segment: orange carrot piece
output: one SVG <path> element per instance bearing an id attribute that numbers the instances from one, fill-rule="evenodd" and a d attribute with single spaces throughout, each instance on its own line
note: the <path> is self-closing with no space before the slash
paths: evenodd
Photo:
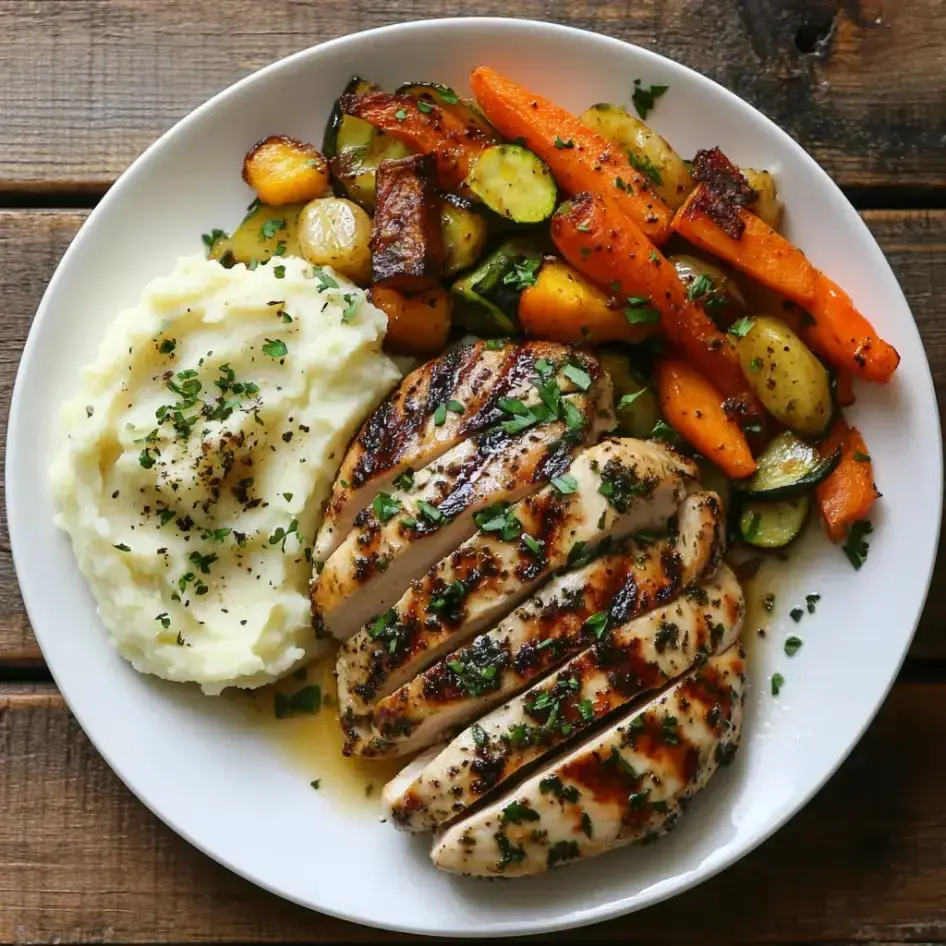
<path id="1" fill-rule="evenodd" d="M 758 405 L 742 372 L 736 352 L 729 338 L 719 330 L 702 309 L 687 298 L 687 290 L 672 266 L 611 198 L 592 194 L 580 194 L 552 218 L 551 233 L 556 246 L 570 264 L 599 286 L 608 287 L 635 303 L 626 309 L 628 320 L 646 319 L 649 313 L 659 313 L 659 320 L 667 337 L 704 376 L 712 378 L 726 397 L 736 402 L 728 405 L 733 413 L 757 413 Z"/>
<path id="2" fill-rule="evenodd" d="M 547 163 L 557 183 L 570 196 L 586 191 L 605 194 L 614 198 L 624 211 L 650 239 L 660 246 L 671 236 L 672 212 L 653 191 L 649 178 L 631 165 L 626 154 L 615 145 L 585 126 L 572 114 L 487 67 L 477 67 L 471 74 L 470 83 L 478 104 L 492 124 L 507 138 L 520 140 Z"/>
<path id="3" fill-rule="evenodd" d="M 728 236 L 701 207 L 705 185 L 700 184 L 689 196 L 674 218 L 672 228 L 691 243 L 723 259 L 760 282 L 808 309 L 814 297 L 817 271 L 801 251 L 752 213 L 742 208 L 737 212 L 745 228 L 738 239 Z"/>
<path id="4" fill-rule="evenodd" d="M 438 176 L 443 187 L 454 190 L 461 189 L 474 158 L 491 143 L 483 131 L 463 121 L 457 114 L 424 100 L 424 104 L 430 111 L 424 111 L 419 107 L 420 99 L 406 95 L 377 92 L 343 95 L 340 100 L 342 110 L 375 126 L 419 153 L 433 153 L 437 160 Z"/>
<path id="5" fill-rule="evenodd" d="M 757 468 L 744 433 L 737 423 L 729 417 L 721 405 L 722 398 L 717 388 L 690 365 L 683 361 L 667 360 L 658 364 L 656 370 L 657 390 L 662 412 L 672 426 L 695 448 L 732 478 L 741 478 L 751 475 Z"/>
<path id="6" fill-rule="evenodd" d="M 518 318 L 524 332 L 529 336 L 571 344 L 592 344 L 610 341 L 640 342 L 660 329 L 657 325 L 643 324 L 631 325 L 623 313 L 623 306 L 615 307 L 613 299 L 566 263 L 557 260 L 543 265 L 535 284 L 525 289 L 520 298 L 518 309 Z"/>
<path id="7" fill-rule="evenodd" d="M 835 397 L 839 406 L 844 407 L 852 406 L 856 401 L 853 385 L 853 374 L 848 370 L 841 368 L 835 368 Z"/>
<path id="8" fill-rule="evenodd" d="M 831 475 L 815 489 L 815 495 L 828 537 L 835 543 L 843 542 L 850 528 L 854 523 L 867 517 L 874 501 L 879 495 L 874 482 L 873 467 L 864 441 L 857 428 L 850 428 L 840 418 L 834 425 L 828 437 L 819 447 L 823 456 L 829 456 L 840 447 L 842 451 L 840 463 Z"/>
<path id="9" fill-rule="evenodd" d="M 808 309 L 814 322 L 803 320 L 801 336 L 808 345 L 832 364 L 868 381 L 885 383 L 890 380 L 900 361 L 900 357 L 896 349 L 879 337 L 870 322 L 857 310 L 849 296 L 835 283 L 822 273 L 818 273 L 814 297 Z"/>
<path id="10" fill-rule="evenodd" d="M 371 290 L 371 302 L 387 315 L 388 323 L 384 341 L 385 350 L 406 354 L 425 354 L 440 353 L 446 345 L 451 325 L 452 300 L 448 291 L 441 287 L 411 295 L 383 286 L 374 286 Z"/>

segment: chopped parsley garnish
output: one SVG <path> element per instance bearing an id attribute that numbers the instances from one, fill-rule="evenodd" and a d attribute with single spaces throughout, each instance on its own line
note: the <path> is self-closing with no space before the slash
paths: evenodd
<path id="1" fill-rule="evenodd" d="M 120 551 L 125 552 L 130 552 L 131 548 L 127 545 L 123 543 L 113 544 L 114 548 Z"/>
<path id="2" fill-rule="evenodd" d="M 447 585 L 439 595 L 431 600 L 429 610 L 435 613 L 455 620 L 459 615 L 459 610 L 468 593 L 468 588 L 462 580 L 455 580 Z"/>
<path id="3" fill-rule="evenodd" d="M 437 87 L 437 93 L 443 102 L 453 105 L 458 104 L 460 100 L 458 95 L 452 88 L 438 85 Z"/>
<path id="4" fill-rule="evenodd" d="M 407 116 L 406 110 L 402 109 L 398 109 L 395 113 L 396 120 L 400 122 L 406 120 Z"/>
<path id="5" fill-rule="evenodd" d="M 648 177 L 652 183 L 658 186 L 662 184 L 662 177 L 658 169 L 646 155 L 639 156 L 634 152 L 628 149 L 626 152 L 629 163 L 636 169 Z"/>
<path id="6" fill-rule="evenodd" d="M 458 651 L 446 665 L 456 676 L 458 685 L 467 696 L 476 697 L 496 689 L 500 681 L 499 672 L 506 667 L 508 655 L 500 643 L 489 637 Z M 484 743 L 478 742 L 474 731 L 474 740 L 479 745 L 485 744 L 487 734 L 483 733 Z"/>
<path id="7" fill-rule="evenodd" d="M 161 613 L 155 617 L 155 620 L 159 622 L 164 629 L 168 629 L 171 623 L 169 615 L 166 613 Z"/>
<path id="8" fill-rule="evenodd" d="M 206 529 L 201 532 L 201 540 L 218 543 L 222 543 L 231 534 L 232 530 L 226 526 L 218 529 Z"/>
<path id="9" fill-rule="evenodd" d="M 744 337 L 752 329 L 755 320 L 748 316 L 743 316 L 731 325 L 728 330 L 728 333 L 737 337 Z"/>
<path id="10" fill-rule="evenodd" d="M 661 725 L 661 734 L 664 742 L 669 745 L 677 745 L 680 741 L 677 729 L 678 722 L 676 718 L 668 715 L 663 717 Z"/>
<path id="11" fill-rule="evenodd" d="M 265 221 L 260 228 L 260 235 L 261 239 L 266 240 L 272 239 L 277 233 L 281 229 L 285 228 L 285 220 L 277 218 L 272 218 Z"/>
<path id="12" fill-rule="evenodd" d="M 797 624 L 803 618 L 804 612 L 802 608 L 797 607 L 790 610 L 790 616 Z"/>
<path id="13" fill-rule="evenodd" d="M 209 574 L 211 565 L 218 560 L 217 554 L 203 554 L 195 550 L 189 554 L 188 558 L 198 569 L 201 574 Z"/>
<path id="14" fill-rule="evenodd" d="M 750 362 L 748 367 L 751 372 L 755 372 L 761 369 L 763 365 L 763 361 L 761 357 L 755 356 L 757 357 L 752 358 Z"/>
<path id="15" fill-rule="evenodd" d="M 299 524 L 297 519 L 292 519 L 288 528 L 281 527 L 277 527 L 273 533 L 269 536 L 268 545 L 274 545 L 279 544 L 284 553 L 286 549 L 286 542 L 290 536 L 295 535 L 300 543 L 304 542 L 303 537 L 299 534 L 298 529 Z"/>
<path id="16" fill-rule="evenodd" d="M 287 243 L 284 241 L 279 241 L 273 251 L 273 256 L 279 257 L 285 255 L 287 247 Z"/>
<path id="17" fill-rule="evenodd" d="M 176 514 L 172 509 L 168 508 L 160 510 L 158 514 L 161 526 L 163 526 L 175 518 Z"/>
<path id="18" fill-rule="evenodd" d="M 367 632 L 372 639 L 386 645 L 389 653 L 395 653 L 401 643 L 404 630 L 398 619 L 398 613 L 393 607 L 378 616 L 367 628 Z"/>
<path id="19" fill-rule="evenodd" d="M 591 700 L 586 697 L 578 702 L 577 706 L 578 712 L 584 722 L 589 722 L 595 718 L 595 713 L 594 706 Z"/>
<path id="20" fill-rule="evenodd" d="M 282 358 L 288 354 L 288 347 L 284 341 L 277 339 L 272 339 L 266 338 L 262 349 L 263 353 L 271 357 L 278 359 Z"/>
<path id="21" fill-rule="evenodd" d="M 490 338 L 485 343 L 486 350 L 495 351 L 502 350 L 509 340 L 506 338 Z"/>
<path id="22" fill-rule="evenodd" d="M 864 538 L 873 532 L 872 524 L 867 520 L 861 520 L 854 523 L 850 528 L 847 539 L 843 547 L 845 553 L 854 568 L 859 570 L 867 559 L 870 545 Z"/>
<path id="23" fill-rule="evenodd" d="M 630 408 L 638 399 L 648 391 L 648 388 L 644 387 L 634 393 L 623 395 L 618 404 L 618 409 Z"/>
<path id="24" fill-rule="evenodd" d="M 509 285 L 518 290 L 523 290 L 536 284 L 536 275 L 542 263 L 541 257 L 537 259 L 528 259 L 513 263 L 512 269 L 503 276 L 503 285 Z"/>
<path id="25" fill-rule="evenodd" d="M 632 94 L 632 102 L 640 118 L 645 121 L 649 113 L 655 106 L 656 100 L 668 90 L 669 86 L 656 84 L 646 87 L 642 86 L 640 79 L 635 79 Z"/>
<path id="26" fill-rule="evenodd" d="M 520 846 L 512 844 L 504 831 L 499 831 L 494 835 L 500 854 L 500 858 L 497 867 L 501 871 L 511 864 L 521 862 L 525 857 L 525 850 Z"/>
<path id="27" fill-rule="evenodd" d="M 511 506 L 502 503 L 487 508 L 474 514 L 474 522 L 481 531 L 487 533 L 497 533 L 499 538 L 503 541 L 513 541 L 521 534 L 522 526 Z"/>
<path id="28" fill-rule="evenodd" d="M 575 568 L 583 566 L 592 560 L 593 552 L 588 547 L 588 543 L 584 541 L 576 541 L 570 549 L 567 558 L 566 563 L 569 568 Z"/>
<path id="29" fill-rule="evenodd" d="M 625 513 L 629 507 L 632 497 L 647 492 L 649 488 L 647 483 L 639 479 L 632 469 L 623 465 L 615 459 L 611 459 L 606 464 L 601 473 L 601 482 L 598 489 L 599 494 L 606 497 L 611 505 L 620 513 Z"/>
<path id="30" fill-rule="evenodd" d="M 563 495 L 567 495 L 575 493 L 578 488 L 578 483 L 576 478 L 572 474 L 567 473 L 552 478 L 551 483 L 556 490 Z"/>
<path id="31" fill-rule="evenodd" d="M 597 640 L 601 640 L 607 631 L 609 626 L 609 612 L 605 611 L 600 611 L 591 615 L 584 623 L 582 627 L 582 632 L 590 632 Z"/>
<path id="32" fill-rule="evenodd" d="M 784 647 L 785 653 L 790 657 L 795 655 L 801 647 L 803 643 L 799 637 L 792 635 L 786 639 Z"/>
<path id="33" fill-rule="evenodd" d="M 414 487 L 414 478 L 412 469 L 408 468 L 396 478 L 393 482 L 394 487 L 403 491 L 411 491 Z"/>
<path id="34" fill-rule="evenodd" d="M 614 184 L 618 189 L 628 193 L 633 193 L 631 185 L 624 181 L 621 177 L 617 177 L 614 181 Z"/>
<path id="35" fill-rule="evenodd" d="M 139 464 L 145 469 L 151 469 L 155 463 L 155 459 L 150 449 L 146 448 L 139 453 Z"/>
<path id="36" fill-rule="evenodd" d="M 532 536 L 528 534 L 523 534 L 521 539 L 536 559 L 542 559 L 544 552 L 545 542 L 541 540 L 537 540 Z"/>
<path id="37" fill-rule="evenodd" d="M 633 810 L 642 810 L 646 808 L 649 794 L 649 790 L 647 791 L 637 792 L 631 793 L 628 797 L 628 805 Z"/>
<path id="38" fill-rule="evenodd" d="M 575 365 L 567 365 L 563 370 L 563 375 L 570 380 L 582 391 L 586 391 L 592 386 L 592 378 L 586 371 Z"/>
<path id="39" fill-rule="evenodd" d="M 502 810 L 503 818 L 507 823 L 518 824 L 524 822 L 530 822 L 539 821 L 541 817 L 540 814 L 530 807 L 528 802 L 523 802 L 513 801 Z"/>
<path id="40" fill-rule="evenodd" d="M 341 320 L 343 324 L 349 324 L 355 317 L 360 302 L 360 298 L 350 293 L 345 293 L 343 296 L 346 305 L 341 314 Z"/>
<path id="41" fill-rule="evenodd" d="M 591 819 L 587 812 L 582 812 L 581 825 L 583 833 L 590 839 L 593 835 L 593 824 Z"/>
<path id="42" fill-rule="evenodd" d="M 557 134 L 553 141 L 554 147 L 557 149 L 570 149 L 575 147 L 573 139 L 563 140 Z"/>
<path id="43" fill-rule="evenodd" d="M 217 242 L 222 239 L 226 239 L 229 235 L 224 231 L 214 227 L 209 233 L 202 234 L 202 240 L 208 251 L 212 251 Z"/>
<path id="44" fill-rule="evenodd" d="M 542 794 L 553 794 L 556 798 L 573 803 L 577 802 L 580 796 L 578 789 L 571 785 L 566 786 L 557 775 L 551 775 L 541 780 L 539 784 L 539 789 Z"/>
<path id="45" fill-rule="evenodd" d="M 428 114 L 432 112 L 434 107 L 434 105 L 420 98 L 417 103 L 417 107 L 420 112 L 424 114 Z"/>
<path id="46" fill-rule="evenodd" d="M 678 646 L 679 633 L 679 626 L 673 622 L 661 621 L 655 636 L 654 641 L 655 648 L 658 653 L 663 653 L 668 647 L 675 648 Z"/>
<path id="47" fill-rule="evenodd" d="M 868 463 L 872 461 L 870 455 L 854 449 L 853 454 L 853 459 L 858 462 L 863 462 Z"/>
<path id="48" fill-rule="evenodd" d="M 771 692 L 773 696 L 778 696 L 785 681 L 783 675 L 779 673 L 774 673 L 771 678 Z"/>
<path id="49" fill-rule="evenodd" d="M 389 521 L 393 516 L 397 514 L 401 507 L 400 503 L 396 498 L 385 492 L 379 492 L 374 498 L 372 502 L 372 507 L 375 515 L 378 520 L 383 523 Z"/>
<path id="50" fill-rule="evenodd" d="M 445 402 L 441 402 L 434 411 L 433 418 L 434 425 L 438 427 L 443 425 L 446 421 L 447 407 Z"/>
<path id="51" fill-rule="evenodd" d="M 277 692 L 274 699 L 274 710 L 277 720 L 300 714 L 314 715 L 320 710 L 322 701 L 321 687 L 315 683 L 302 688 L 294 693 L 288 694 Z"/>
<path id="52" fill-rule="evenodd" d="M 315 779 L 310 782 L 310 787 L 315 790 L 319 790 L 321 785 L 321 779 Z"/>
<path id="53" fill-rule="evenodd" d="M 555 842 L 549 849 L 547 862 L 549 867 L 571 860 L 580 856 L 579 844 L 575 841 L 563 841 Z"/>
<path id="54" fill-rule="evenodd" d="M 159 349 L 162 354 L 171 354 L 175 349 L 177 344 L 177 340 L 172 338 L 162 340 Z"/>
<path id="55" fill-rule="evenodd" d="M 806 606 L 809 614 L 815 614 L 817 604 L 821 598 L 820 594 L 814 593 L 806 595 Z"/>
<path id="56" fill-rule="evenodd" d="M 687 296 L 690 302 L 701 298 L 712 292 L 714 288 L 714 282 L 705 274 L 700 272 L 690 283 L 687 290 Z"/>
<path id="57" fill-rule="evenodd" d="M 776 600 L 776 594 L 769 592 L 764 595 L 762 601 L 763 608 L 765 611 L 770 613 L 774 611 Z"/>
<path id="58" fill-rule="evenodd" d="M 587 233 L 591 231 L 591 227 L 590 224 L 583 222 L 583 223 L 576 225 L 576 230 L 580 232 Z"/>
<path id="59" fill-rule="evenodd" d="M 336 280 L 322 269 L 317 272 L 313 272 L 313 277 L 318 283 L 319 292 L 329 289 L 336 289 L 340 288 Z"/>
<path id="60" fill-rule="evenodd" d="M 471 733 L 474 743 L 478 746 L 485 746 L 489 740 L 486 732 L 479 723 L 475 723 L 471 729 Z"/>
<path id="61" fill-rule="evenodd" d="M 641 296 L 632 296 L 627 298 L 627 306 L 624 310 L 625 317 L 630 324 L 655 324 L 660 322 L 660 314 L 656 309 L 649 307 L 649 298 Z"/>
<path id="62" fill-rule="evenodd" d="M 282 279 L 285 277 L 286 269 L 284 265 L 277 265 L 272 267 L 272 271 L 276 279 Z"/>
<path id="63" fill-rule="evenodd" d="M 421 516 L 434 525 L 443 521 L 444 517 L 443 513 L 437 508 L 423 500 L 419 500 L 417 504 L 418 510 Z"/>

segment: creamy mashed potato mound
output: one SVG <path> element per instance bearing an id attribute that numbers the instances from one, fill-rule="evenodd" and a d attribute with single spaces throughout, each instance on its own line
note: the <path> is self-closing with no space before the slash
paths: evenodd
<path id="1" fill-rule="evenodd" d="M 51 473 L 61 511 L 56 523 L 70 535 L 79 565 L 92 588 L 103 621 L 117 650 L 139 671 L 176 681 L 194 681 L 213 694 L 228 686 L 256 687 L 286 675 L 316 654 L 308 597 L 312 542 L 341 456 L 359 424 L 401 377 L 395 364 L 380 351 L 387 318 L 347 279 L 294 258 L 276 258 L 252 271 L 195 257 L 181 260 L 172 273 L 148 285 L 137 307 L 121 313 L 108 330 L 94 364 L 83 371 L 78 395 L 63 408 L 64 444 Z"/>

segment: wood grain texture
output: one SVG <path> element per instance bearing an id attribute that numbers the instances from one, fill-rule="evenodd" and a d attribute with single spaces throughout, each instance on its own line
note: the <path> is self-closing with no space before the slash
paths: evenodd
<path id="1" fill-rule="evenodd" d="M 365 930 L 282 902 L 232 875 L 174 835 L 125 789 L 88 742 L 52 688 L 24 688 L 0 694 L 0 877 L 0 943 L 265 941 L 392 942 L 399 937 Z M 898 686 L 864 740 L 830 783 L 800 815 L 761 848 L 721 876 L 671 902 L 582 933 L 585 941 L 625 943 L 758 943 L 943 941 L 946 937 L 946 795 L 941 788 L 946 778 L 946 684 Z M 568 934 L 546 939 L 568 942 Z"/>
<path id="2" fill-rule="evenodd" d="M 0 297 L 6 301 L 4 332 L 0 342 L 0 450 L 4 449 L 6 421 L 17 362 L 34 312 L 56 264 L 84 218 L 84 212 L 31 211 L 0 211 L 0 258 L 6 262 L 0 269 Z M 872 211 L 863 216 L 885 250 L 913 308 L 932 366 L 941 410 L 946 409 L 946 211 L 912 212 Z M 41 655 L 30 630 L 17 587 L 7 533 L 2 491 L 0 484 L 0 663 L 27 665 L 41 662 Z M 915 657 L 946 657 L 946 640 L 940 631 L 946 622 L 946 554 L 940 556 L 930 599 L 912 652 Z"/>
<path id="3" fill-rule="evenodd" d="M 161 0 L 0 0 L 0 190 L 101 191 L 155 138 L 202 101 L 246 74 L 292 51 L 358 30 L 432 16 L 508 15 L 513 9 L 503 0 L 393 0 L 270 0 L 262 7 L 251 0 Z M 946 130 L 946 24 L 941 0 L 667 0 L 659 3 L 583 0 L 551 4 L 546 0 L 519 0 L 515 15 L 564 23 L 632 41 L 672 57 L 721 82 L 769 115 L 807 148 L 844 187 L 935 188 L 946 186 L 941 138 Z"/>

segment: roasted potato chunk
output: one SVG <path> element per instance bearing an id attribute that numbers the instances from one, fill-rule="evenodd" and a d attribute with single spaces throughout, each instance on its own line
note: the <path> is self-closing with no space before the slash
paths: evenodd
<path id="1" fill-rule="evenodd" d="M 771 228 L 777 230 L 781 219 L 782 206 L 778 198 L 775 179 L 770 171 L 751 168 L 741 168 L 742 173 L 751 188 L 757 192 L 759 196 L 746 208 L 758 216 Z"/>
<path id="2" fill-rule="evenodd" d="M 450 330 L 452 300 L 449 292 L 440 287 L 414 295 L 408 295 L 386 286 L 374 286 L 371 291 L 371 301 L 388 316 L 388 325 L 383 348 L 389 351 L 405 354 L 434 354 L 443 350 Z"/>
<path id="3" fill-rule="evenodd" d="M 303 209 L 298 220 L 298 239 L 302 256 L 312 263 L 322 266 L 329 266 L 360 285 L 368 284 L 371 268 L 370 240 L 371 232 L 371 218 L 356 204 L 346 199 L 332 197 L 312 200 Z"/>
<path id="4" fill-rule="evenodd" d="M 275 135 L 258 142 L 245 156 L 243 166 L 243 180 L 256 191 L 262 203 L 273 206 L 309 201 L 326 195 L 330 188 L 330 175 L 327 161 L 315 147 L 286 136 Z"/>
<path id="5" fill-rule="evenodd" d="M 432 154 L 425 154 L 385 160 L 379 166 L 377 176 L 377 201 L 371 241 L 373 283 L 404 291 L 420 291 L 435 286 L 442 274 L 445 253 L 440 218 L 440 201 L 436 189 L 437 162 Z"/>
<path id="6" fill-rule="evenodd" d="M 276 208 L 257 203 L 249 211 L 236 231 L 229 237 L 219 231 L 214 232 L 208 246 L 208 258 L 220 261 L 222 265 L 229 267 L 236 263 L 243 263 L 251 267 L 268 260 L 274 256 L 301 256 L 298 238 L 298 220 L 303 204 L 286 205 Z"/>

